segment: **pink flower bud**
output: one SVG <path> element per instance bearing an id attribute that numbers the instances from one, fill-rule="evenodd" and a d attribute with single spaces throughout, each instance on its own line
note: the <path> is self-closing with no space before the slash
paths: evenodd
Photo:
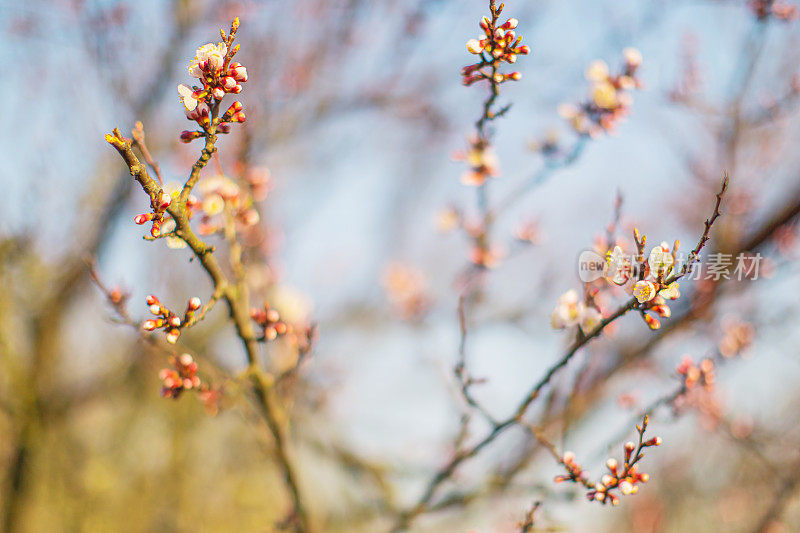
<path id="1" fill-rule="evenodd" d="M 146 303 L 149 305 L 159 304 L 160 303 L 158 299 L 158 298 L 153 295 L 148 295 L 146 298 Z"/>
<path id="2" fill-rule="evenodd" d="M 185 353 L 180 356 L 178 360 L 179 360 L 180 364 L 187 367 L 193 363 L 193 359 L 191 355 L 187 353 Z"/>
<path id="3" fill-rule="evenodd" d="M 219 87 L 215 87 L 212 92 L 212 94 L 217 100 L 221 100 L 224 96 L 225 95 L 225 91 L 223 88 Z"/>
<path id="4" fill-rule="evenodd" d="M 181 332 L 177 329 L 170 329 L 167 333 L 166 335 L 166 339 L 170 344 L 174 344 L 176 343 L 180 333 Z"/>
<path id="5" fill-rule="evenodd" d="M 144 321 L 142 328 L 147 331 L 152 331 L 156 329 L 162 325 L 162 321 L 157 319 L 149 319 Z"/>
<path id="6" fill-rule="evenodd" d="M 506 23 L 501 26 L 501 28 L 506 29 L 515 29 L 518 25 L 518 20 L 514 18 L 510 18 Z"/>
<path id="7" fill-rule="evenodd" d="M 659 437 L 655 437 L 643 443 L 643 446 L 657 446 L 661 444 L 663 440 Z"/>
<path id="8" fill-rule="evenodd" d="M 233 94 L 237 94 L 241 92 L 242 90 L 242 86 L 239 84 L 237 84 L 234 88 L 229 91 L 229 92 Z"/>
<path id="9" fill-rule="evenodd" d="M 201 132 L 184 130 L 180 135 L 180 140 L 185 143 L 189 143 L 189 142 L 202 136 L 204 134 Z"/>
<path id="10" fill-rule="evenodd" d="M 146 214 L 142 214 L 138 215 L 134 218 L 134 222 L 138 225 L 140 225 L 144 224 L 149 221 L 153 219 L 153 215 L 152 213 L 148 213 Z"/>
<path id="11" fill-rule="evenodd" d="M 237 82 L 243 83 L 247 81 L 248 79 L 247 71 L 245 67 L 240 64 L 232 69 L 232 74 L 234 78 Z"/>
<path id="12" fill-rule="evenodd" d="M 166 209 L 170 205 L 172 200 L 171 195 L 163 191 L 160 197 L 158 205 L 157 204 L 158 209 L 162 211 Z"/>
<path id="13" fill-rule="evenodd" d="M 198 297 L 193 297 L 189 300 L 188 305 L 188 309 L 192 311 L 199 309 L 201 306 L 201 299 Z"/>
<path id="14" fill-rule="evenodd" d="M 230 123 L 225 122 L 219 124 L 216 131 L 221 134 L 226 134 L 230 132 L 231 131 L 231 127 Z"/>
<path id="15" fill-rule="evenodd" d="M 244 112 L 243 111 L 239 111 L 232 116 L 230 122 L 236 122 L 241 123 L 245 122 L 246 117 Z"/>
<path id="16" fill-rule="evenodd" d="M 160 314 L 160 306 L 156 304 L 153 304 L 149 306 L 149 309 L 152 314 L 156 315 Z"/>
<path id="17" fill-rule="evenodd" d="M 229 92 L 235 88 L 237 84 L 237 81 L 231 76 L 226 76 L 222 81 L 222 86 L 224 90 Z"/>
<path id="18" fill-rule="evenodd" d="M 173 326 L 174 327 L 178 327 L 181 325 L 181 321 L 179 317 L 175 315 L 172 315 L 168 320 L 169 325 Z"/>

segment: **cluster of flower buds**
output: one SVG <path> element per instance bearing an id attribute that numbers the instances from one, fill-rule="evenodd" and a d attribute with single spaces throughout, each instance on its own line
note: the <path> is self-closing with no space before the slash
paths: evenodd
<path id="1" fill-rule="evenodd" d="M 573 129 L 580 135 L 587 135 L 593 137 L 599 136 L 604 132 L 611 132 L 619 120 L 627 114 L 632 103 L 632 98 L 630 91 L 641 87 L 641 82 L 636 75 L 638 69 L 642 62 L 642 57 L 639 51 L 633 48 L 626 48 L 623 52 L 624 64 L 620 73 L 616 75 L 610 74 L 608 65 L 602 60 L 594 61 L 586 71 L 586 77 L 592 84 L 589 100 L 580 105 L 564 104 L 559 105 L 559 113 L 564 119 L 568 120 Z"/>
<path id="2" fill-rule="evenodd" d="M 706 358 L 697 364 L 688 356 L 684 356 L 681 361 L 676 370 L 682 377 L 685 388 L 690 390 L 698 385 L 702 386 L 706 390 L 712 390 L 715 382 L 715 366 L 713 360 Z"/>
<path id="3" fill-rule="evenodd" d="M 251 309 L 250 314 L 251 318 L 259 325 L 263 333 L 263 340 L 270 341 L 293 331 L 290 325 L 282 321 L 280 315 L 277 310 L 270 307 L 268 303 L 265 303 L 263 309 L 259 309 L 255 308 Z"/>
<path id="4" fill-rule="evenodd" d="M 198 79 L 201 85 L 190 87 L 182 84 L 178 86 L 179 97 L 185 108 L 187 119 L 197 122 L 204 131 L 183 131 L 180 137 L 183 142 L 190 142 L 194 139 L 203 137 L 211 123 L 211 109 L 221 101 L 227 93 L 236 94 L 241 92 L 243 83 L 247 81 L 247 71 L 244 66 L 231 60 L 239 49 L 239 45 L 232 46 L 239 26 L 239 19 L 235 18 L 231 26 L 230 35 L 221 30 L 222 42 L 206 44 L 197 49 L 196 55 L 189 65 L 188 70 L 191 76 Z M 228 133 L 232 123 L 245 122 L 245 117 L 241 103 L 237 101 L 232 104 L 221 117 L 216 129 L 216 133 Z"/>
<path id="5" fill-rule="evenodd" d="M 765 20 L 771 17 L 785 21 L 792 21 L 797 20 L 800 16 L 800 9 L 796 6 L 780 0 L 750 0 L 749 6 L 754 15 L 760 20 Z"/>
<path id="6" fill-rule="evenodd" d="M 461 182 L 466 185 L 473 186 L 480 186 L 489 178 L 498 177 L 500 173 L 498 160 L 494 150 L 487 139 L 483 139 L 474 134 L 469 140 L 469 148 L 465 151 L 456 152 L 453 156 L 453 160 L 458 161 L 464 161 L 469 165 L 469 169 L 464 172 L 461 177 Z"/>
<path id="7" fill-rule="evenodd" d="M 423 317 L 431 303 L 428 286 L 422 272 L 408 265 L 396 263 L 388 266 L 383 273 L 383 284 L 388 298 L 396 314 L 406 320 L 417 320 Z"/>
<path id="8" fill-rule="evenodd" d="M 169 360 L 172 368 L 165 368 L 160 371 L 159 376 L 162 382 L 161 396 L 168 398 L 177 399 L 184 390 L 198 389 L 201 385 L 201 381 L 197 374 L 198 366 L 190 354 L 185 353 L 177 357 L 171 356 Z"/>
<path id="9" fill-rule="evenodd" d="M 565 468 L 567 472 L 566 474 L 556 476 L 554 480 L 557 483 L 568 481 L 582 483 L 587 483 L 586 479 L 587 473 L 582 469 L 581 465 L 576 462 L 576 457 L 574 453 L 570 451 L 566 451 L 560 461 Z"/>
<path id="10" fill-rule="evenodd" d="M 164 215 L 166 210 L 172 202 L 172 196 L 162 190 L 161 193 L 151 197 L 151 202 L 152 212 L 148 213 L 140 214 L 134 217 L 134 222 L 138 225 L 142 225 L 148 222 L 152 222 L 150 233 L 153 238 L 161 236 L 161 227 L 164 220 Z"/>
<path id="11" fill-rule="evenodd" d="M 469 52 L 480 57 L 480 61 L 462 68 L 463 84 L 468 86 L 478 81 L 487 80 L 494 85 L 510 80 L 521 80 L 521 74 L 516 71 L 509 73 L 502 73 L 498 70 L 502 62 L 512 64 L 516 62 L 518 55 L 526 55 L 530 53 L 530 48 L 526 45 L 521 45 L 522 37 L 516 35 L 514 31 L 518 24 L 517 19 L 511 18 L 501 25 L 497 25 L 499 16 L 504 8 L 503 4 L 497 7 L 491 4 L 491 17 L 484 16 L 479 24 L 485 35 L 476 39 L 470 39 L 466 45 Z"/>
<path id="12" fill-rule="evenodd" d="M 573 290 L 569 290 L 559 297 L 556 307 L 551 315 L 551 324 L 554 329 L 565 329 L 578 325 L 584 333 L 589 333 L 599 326 L 603 318 L 601 312 L 597 308 L 593 298 L 589 297 L 584 301 L 579 298 L 577 291 Z"/>
<path id="13" fill-rule="evenodd" d="M 648 474 L 639 472 L 637 466 L 638 461 L 643 457 L 642 452 L 644 448 L 661 445 L 662 440 L 659 436 L 644 440 L 644 435 L 649 417 L 645 417 L 642 424 L 637 426 L 639 437 L 638 445 L 630 440 L 624 446 L 624 462 L 621 466 L 615 458 L 609 458 L 606 463 L 608 471 L 601 479 L 601 483 L 595 483 L 592 489 L 588 491 L 586 495 L 589 500 L 604 504 L 619 505 L 619 493 L 623 495 L 630 495 L 638 492 L 640 483 L 647 482 L 649 478 Z"/>
<path id="14" fill-rule="evenodd" d="M 147 331 L 153 331 L 157 329 L 163 329 L 166 333 L 166 340 L 172 344 L 176 343 L 180 335 L 181 329 L 187 325 L 192 319 L 197 310 L 201 308 L 201 300 L 197 297 L 193 297 L 189 299 L 183 319 L 164 306 L 156 296 L 150 294 L 146 299 L 150 312 L 158 318 L 144 320 L 142 328 Z"/>
<path id="15" fill-rule="evenodd" d="M 200 182 L 199 188 L 202 193 L 202 200 L 198 202 L 199 209 L 202 214 L 201 222 L 198 227 L 198 232 L 203 235 L 209 235 L 217 232 L 224 228 L 224 220 L 219 215 L 225 213 L 232 217 L 238 231 L 255 225 L 261 220 L 257 210 L 252 207 L 253 199 L 247 194 L 232 180 L 222 175 L 218 175 L 206 179 Z"/>
<path id="16" fill-rule="evenodd" d="M 751 323 L 741 321 L 731 318 L 723 320 L 722 327 L 724 334 L 718 345 L 718 349 L 723 357 L 730 358 L 740 354 L 746 350 L 752 343 L 755 335 L 755 329 Z"/>
<path id="17" fill-rule="evenodd" d="M 659 320 L 645 311 L 650 311 L 663 318 L 668 318 L 672 313 L 665 300 L 675 300 L 680 296 L 679 285 L 676 281 L 667 283 L 676 261 L 675 258 L 679 244 L 677 240 L 671 251 L 669 244 L 664 242 L 652 249 L 646 261 L 641 251 L 645 248 L 646 236 L 640 236 L 638 230 L 634 230 L 634 238 L 640 253 L 635 257 L 626 256 L 619 245 L 608 252 L 603 274 L 609 282 L 622 287 L 637 299 L 642 318 L 652 330 L 660 327 Z"/>

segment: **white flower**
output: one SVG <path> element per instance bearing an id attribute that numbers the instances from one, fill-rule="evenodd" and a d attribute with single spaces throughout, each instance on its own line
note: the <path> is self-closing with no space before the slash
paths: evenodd
<path id="1" fill-rule="evenodd" d="M 608 80 L 609 70 L 608 65 L 602 60 L 594 60 L 586 70 L 585 75 L 589 81 L 598 82 L 602 82 Z"/>
<path id="2" fill-rule="evenodd" d="M 638 67 L 642 62 L 643 58 L 641 52 L 637 49 L 632 47 L 628 47 L 623 50 L 623 56 L 627 64 L 633 67 Z"/>
<path id="3" fill-rule="evenodd" d="M 222 212 L 224 208 L 225 204 L 224 200 L 219 194 L 213 193 L 207 196 L 203 199 L 202 206 L 203 211 L 209 216 L 213 216 L 218 214 Z"/>
<path id="4" fill-rule="evenodd" d="M 670 253 L 668 243 L 663 242 L 658 247 L 653 248 L 648 259 L 649 266 L 652 272 L 657 275 L 662 275 L 668 273 L 671 269 L 674 263 L 674 259 Z"/>
<path id="5" fill-rule="evenodd" d="M 188 112 L 194 111 L 197 107 L 199 100 L 194 97 L 194 91 L 189 87 L 180 83 L 177 87 L 180 99 L 186 110 Z"/>
<path id="6" fill-rule="evenodd" d="M 585 308 L 585 304 L 579 301 L 578 295 L 575 290 L 569 290 L 562 295 L 558 300 L 557 305 L 551 316 L 551 324 L 554 329 L 563 329 L 578 324 Z"/>
<path id="7" fill-rule="evenodd" d="M 659 295 L 666 299 L 674 300 L 678 298 L 680 295 L 678 282 L 673 282 L 668 286 L 660 291 Z"/>
<path id="8" fill-rule="evenodd" d="M 224 43 L 212 44 L 214 43 L 208 43 L 197 49 L 195 57 L 190 63 L 188 69 L 191 76 L 197 78 L 202 78 L 204 74 L 204 70 L 215 71 L 219 71 L 222 67 L 224 63 L 224 59 L 228 49 Z"/>
<path id="9" fill-rule="evenodd" d="M 624 285 L 629 279 L 631 272 L 631 262 L 624 254 L 620 246 L 616 246 L 612 251 L 608 252 L 606 264 L 604 268 L 604 274 L 606 278 L 617 285 Z"/>
<path id="10" fill-rule="evenodd" d="M 652 281 L 642 280 L 633 285 L 632 295 L 637 299 L 639 303 L 644 303 L 653 299 L 656 295 L 656 286 Z"/>
<path id="11" fill-rule="evenodd" d="M 598 310 L 593 307 L 586 307 L 581 314 L 580 321 L 580 328 L 585 333 L 589 333 L 595 330 L 600 324 L 602 320 L 602 314 Z"/>

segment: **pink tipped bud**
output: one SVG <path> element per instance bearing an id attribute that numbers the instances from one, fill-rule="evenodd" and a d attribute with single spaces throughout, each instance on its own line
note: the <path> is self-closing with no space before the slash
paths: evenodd
<path id="1" fill-rule="evenodd" d="M 189 310 L 194 311 L 200 308 L 201 306 L 201 299 L 198 297 L 192 297 L 189 301 L 187 306 Z"/>
<path id="2" fill-rule="evenodd" d="M 234 88 L 229 91 L 229 92 L 233 94 L 237 94 L 241 92 L 242 90 L 242 86 L 239 84 L 237 84 Z"/>
<path id="3" fill-rule="evenodd" d="M 156 319 L 149 319 L 144 321 L 142 328 L 147 331 L 152 331 L 163 325 L 163 321 Z"/>
<path id="4" fill-rule="evenodd" d="M 181 365 L 185 366 L 189 366 L 193 363 L 193 359 L 191 355 L 187 353 L 183 353 L 178 359 Z"/>
<path id="5" fill-rule="evenodd" d="M 148 213 L 146 214 L 142 214 L 138 215 L 134 218 L 134 222 L 138 225 L 141 225 L 153 219 L 153 215 L 152 213 Z"/>
<path id="6" fill-rule="evenodd" d="M 606 463 L 606 466 L 612 471 L 616 470 L 618 465 L 617 466 L 617 461 L 613 458 L 609 458 Z"/>
<path id="7" fill-rule="evenodd" d="M 167 342 L 171 344 L 175 344 L 177 341 L 180 334 L 180 331 L 177 329 L 171 329 L 166 333 L 166 338 Z"/>
<path id="8" fill-rule="evenodd" d="M 241 123 L 245 122 L 246 118 L 246 114 L 242 111 L 240 111 L 236 113 L 231 117 L 230 122 L 236 122 Z"/>
<path id="9" fill-rule="evenodd" d="M 149 305 L 160 304 L 160 302 L 156 296 L 152 295 L 148 295 L 146 298 L 146 303 Z"/>
<path id="10" fill-rule="evenodd" d="M 659 437 L 655 437 L 643 443 L 643 446 L 657 446 L 661 444 L 663 440 Z"/>
<path id="11" fill-rule="evenodd" d="M 232 75 L 236 81 L 242 83 L 247 82 L 248 78 L 247 71 L 245 67 L 241 65 L 239 65 L 232 69 Z"/>
<path id="12" fill-rule="evenodd" d="M 521 79 L 521 73 L 517 71 L 513 72 L 509 75 L 509 78 L 514 80 L 517 81 Z"/>
<path id="13" fill-rule="evenodd" d="M 517 49 L 517 53 L 522 55 L 526 55 L 530 53 L 530 47 L 527 45 L 523 45 Z"/>
<path id="14" fill-rule="evenodd" d="M 518 20 L 514 18 L 510 18 L 506 23 L 501 26 L 501 28 L 506 29 L 515 29 L 518 25 Z"/>
<path id="15" fill-rule="evenodd" d="M 237 81 L 231 76 L 226 76 L 222 81 L 222 88 L 227 92 L 232 91 L 237 84 Z"/>
<path id="16" fill-rule="evenodd" d="M 626 452 L 633 452 L 635 448 L 635 444 L 633 442 L 629 441 L 624 445 Z"/>
<path id="17" fill-rule="evenodd" d="M 171 195 L 165 192 L 162 192 L 157 206 L 159 210 L 163 211 L 170 205 L 172 200 Z"/>
<path id="18" fill-rule="evenodd" d="M 153 304 L 149 306 L 149 309 L 152 314 L 156 315 L 160 314 L 161 307 L 157 304 Z"/>
<path id="19" fill-rule="evenodd" d="M 488 29 L 490 25 L 490 20 L 488 17 L 484 16 L 481 20 L 480 24 L 481 28 L 486 29 Z"/>
<path id="20" fill-rule="evenodd" d="M 476 38 L 468 40 L 466 45 L 469 52 L 476 55 L 482 53 L 483 47 L 480 42 Z"/>
<path id="21" fill-rule="evenodd" d="M 223 88 L 219 87 L 215 87 L 212 92 L 213 97 L 217 99 L 217 100 L 221 100 L 225 95 L 225 91 Z"/>
<path id="22" fill-rule="evenodd" d="M 175 315 L 169 317 L 168 321 L 169 325 L 174 327 L 178 327 L 181 325 L 181 321 L 179 317 Z"/>
<path id="23" fill-rule="evenodd" d="M 180 140 L 184 143 L 188 143 L 195 139 L 199 138 L 203 136 L 203 132 L 184 130 L 180 135 Z"/>

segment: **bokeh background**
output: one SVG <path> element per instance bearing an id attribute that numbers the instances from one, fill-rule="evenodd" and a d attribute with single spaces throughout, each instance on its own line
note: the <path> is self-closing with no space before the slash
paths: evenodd
<path id="1" fill-rule="evenodd" d="M 386 531 L 397 512 L 416 501 L 430 475 L 448 459 L 464 408 L 451 374 L 458 350 L 458 280 L 468 259 L 470 241 L 457 231 L 442 233 L 436 222 L 448 206 L 475 213 L 474 190 L 459 183 L 464 164 L 453 161 L 479 117 L 486 87 L 462 87 L 458 70 L 472 59 L 464 48 L 488 6 L 481 0 L 120 1 L 0 1 L 0 57 L 6 66 L 0 135 L 0 493 L 5 529 L 16 531 L 272 531 L 286 512 L 287 499 L 270 458 L 271 441 L 232 379 L 215 417 L 191 396 L 173 402 L 159 397 L 158 371 L 169 356 L 120 323 L 88 274 L 87 261 L 95 257 L 102 280 L 130 292 L 130 311 L 137 320 L 146 317 L 145 295 L 154 293 L 176 303 L 210 288 L 189 252 L 146 241 L 132 219 L 149 205 L 102 136 L 116 126 L 128 133 L 137 119 L 143 121 L 149 146 L 167 181 L 183 180 L 197 149 L 177 141 L 186 122 L 175 91 L 197 46 L 214 40 L 235 15 L 241 18 L 239 59 L 251 75 L 241 96 L 249 119 L 220 142 L 219 168 L 230 173 L 241 160 L 270 173 L 272 189 L 259 208 L 267 238 L 258 245 L 268 261 L 253 282 L 270 284 L 271 300 L 282 312 L 317 323 L 318 340 L 284 398 L 302 485 L 318 529 L 325 531 Z M 503 211 L 492 234 L 508 242 L 519 223 L 532 220 L 541 236 L 535 245 L 518 245 L 488 274 L 482 300 L 471 321 L 468 357 L 471 374 L 486 379 L 475 394 L 497 417 L 506 416 L 566 346 L 568 334 L 551 330 L 549 316 L 560 293 L 579 286 L 577 258 L 612 221 L 616 195 L 622 196 L 623 228 L 636 224 L 653 241 L 696 242 L 724 170 L 731 175 L 731 189 L 711 245 L 714 250 L 759 252 L 765 257 L 758 280 L 682 287 L 685 303 L 674 310 L 676 326 L 651 333 L 635 315 L 583 352 L 554 384 L 553 404 L 564 407 L 550 427 L 558 445 L 575 451 L 594 475 L 632 432 L 639 410 L 677 385 L 674 369 L 684 354 L 699 358 L 715 350 L 733 319 L 752 325 L 756 333 L 748 350 L 719 367 L 713 408 L 656 411 L 650 425 L 665 441 L 644 460 L 652 481 L 615 509 L 587 502 L 576 488 L 552 483 L 560 468 L 521 432 L 509 432 L 459 472 L 450 490 L 475 496 L 444 506 L 414 523 L 418 531 L 513 531 L 533 501 L 544 501 L 536 525 L 570 531 L 790 531 L 800 528 L 800 433 L 798 425 L 798 279 L 795 216 L 800 200 L 797 95 L 799 23 L 757 19 L 745 1 L 512 0 L 505 7 L 533 52 L 516 63 L 523 80 L 503 86 L 501 100 L 514 106 L 494 127 L 502 175 L 489 186 L 490 202 L 515 189 L 548 164 L 535 143 L 556 133 L 565 150 L 577 140 L 556 109 L 586 96 L 585 69 L 594 58 L 619 66 L 623 47 L 636 46 L 645 57 L 631 112 L 612 134 L 588 141 L 577 159 Z M 247 365 L 222 308 L 181 339 L 189 349 L 235 376 Z M 426 301 L 425 311 L 409 318 L 396 303 L 410 292 Z M 392 267 L 411 274 L 410 289 L 387 286 Z M 279 349 L 270 354 L 273 368 L 293 364 Z M 487 430 L 476 418 L 467 439 Z"/>

